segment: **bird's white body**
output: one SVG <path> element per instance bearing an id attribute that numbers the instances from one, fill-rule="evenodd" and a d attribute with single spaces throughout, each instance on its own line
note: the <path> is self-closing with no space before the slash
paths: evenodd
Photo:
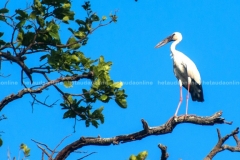
<path id="1" fill-rule="evenodd" d="M 176 46 L 182 39 L 182 34 L 178 32 L 174 32 L 172 35 L 166 38 L 155 46 L 155 48 L 158 48 L 166 44 L 171 41 L 175 41 L 171 44 L 170 51 L 171 49 L 171 54 L 173 61 L 173 65 L 174 73 L 176 77 L 179 81 L 180 89 L 180 99 L 175 115 L 177 115 L 178 110 L 182 101 L 182 86 L 183 86 L 188 90 L 188 94 L 191 93 L 192 100 L 195 101 L 203 102 L 204 101 L 203 97 L 203 93 L 201 79 L 200 74 L 196 66 L 193 61 L 184 54 L 183 53 L 176 50 Z M 186 113 L 187 115 L 188 103 L 188 98 L 189 96 L 187 94 L 187 100 Z"/>
<path id="2" fill-rule="evenodd" d="M 171 49 L 171 51 L 173 62 L 174 73 L 176 77 L 182 81 L 182 83 L 187 85 L 188 77 L 189 77 L 194 80 L 196 80 L 194 81 L 200 85 L 201 85 L 201 81 L 200 74 L 196 66 L 192 60 L 184 54 L 183 53 L 178 51 L 174 49 Z M 173 42 L 172 46 L 174 44 Z M 175 42 L 177 42 L 176 40 Z"/>

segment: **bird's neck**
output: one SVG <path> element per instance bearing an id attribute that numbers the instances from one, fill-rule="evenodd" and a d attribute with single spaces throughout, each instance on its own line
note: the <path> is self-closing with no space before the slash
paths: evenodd
<path id="1" fill-rule="evenodd" d="M 176 41 L 178 40 L 174 41 L 171 45 L 170 49 L 173 56 L 175 55 L 173 54 L 179 53 L 175 51 L 178 51 L 176 49 L 176 45 L 181 41 Z"/>

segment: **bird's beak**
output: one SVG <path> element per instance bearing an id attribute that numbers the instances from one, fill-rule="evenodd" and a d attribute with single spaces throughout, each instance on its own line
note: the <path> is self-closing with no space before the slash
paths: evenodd
<path id="1" fill-rule="evenodd" d="M 155 48 L 159 48 L 163 46 L 169 42 L 174 40 L 172 39 L 173 37 L 173 35 L 172 35 L 168 37 L 163 40 L 156 45 Z"/>

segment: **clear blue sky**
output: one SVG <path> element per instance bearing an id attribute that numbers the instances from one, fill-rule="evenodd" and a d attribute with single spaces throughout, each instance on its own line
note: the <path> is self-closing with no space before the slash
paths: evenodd
<path id="1" fill-rule="evenodd" d="M 204 158 L 218 141 L 216 128 L 220 129 L 222 135 L 227 134 L 240 125 L 239 115 L 240 111 L 240 100 L 239 96 L 240 84 L 240 76 L 239 72 L 240 64 L 239 38 L 240 12 L 240 1 L 235 0 L 229 1 L 225 0 L 179 1 L 140 0 L 136 2 L 132 0 L 104 0 L 100 1 L 92 1 L 92 9 L 100 15 L 107 15 L 118 8 L 118 22 L 99 29 L 91 36 L 87 46 L 80 49 L 88 56 L 95 59 L 102 55 L 108 60 L 113 62 L 111 76 L 115 81 L 132 82 L 144 82 L 144 85 L 124 85 L 123 87 L 128 95 L 128 109 L 122 109 L 112 102 L 104 105 L 105 123 L 97 129 L 93 127 L 86 128 L 83 122 L 77 123 L 76 132 L 63 143 L 59 149 L 83 136 L 92 136 L 111 137 L 122 134 L 127 134 L 142 130 L 141 118 L 145 119 L 150 126 L 157 126 L 166 122 L 175 112 L 179 98 L 179 87 L 173 72 L 170 56 L 169 44 L 159 49 L 153 47 L 162 39 L 176 31 L 181 32 L 184 40 L 177 46 L 178 50 L 184 53 L 194 61 L 201 73 L 205 101 L 201 103 L 189 101 L 189 114 L 194 114 L 202 116 L 209 116 L 222 109 L 224 118 L 229 121 L 234 121 L 233 125 L 226 125 L 204 126 L 189 124 L 178 125 L 171 134 L 147 137 L 140 141 L 105 147 L 99 146 L 91 146 L 80 149 L 81 151 L 98 152 L 85 159 L 90 160 L 102 159 L 107 160 L 127 160 L 131 154 L 136 154 L 146 149 L 149 153 L 147 160 L 155 160 L 160 158 L 160 151 L 157 146 L 160 142 L 168 147 L 169 160 L 177 159 L 188 160 L 199 160 Z M 40 105 L 35 105 L 33 113 L 30 104 L 30 95 L 11 103 L 3 109 L 1 113 L 6 115 L 8 119 L 0 122 L 0 130 L 5 132 L 2 136 L 4 144 L 0 149 L 0 159 L 6 159 L 8 147 L 12 156 L 18 156 L 20 143 L 26 143 L 31 149 L 30 160 L 40 159 L 42 153 L 30 139 L 31 138 L 46 144 L 53 149 L 65 135 L 72 134 L 74 121 L 70 119 L 62 120 L 63 112 L 58 105 L 51 109 Z M 18 86 L 1 86 L 0 98 L 2 98 L 12 93 L 17 93 L 21 88 L 19 70 L 15 70 L 16 65 L 3 64 L 1 73 L 12 75 L 8 78 L 1 78 L 0 81 L 18 81 Z M 240 154 L 224 151 L 216 156 L 214 160 L 239 159 Z M 51 88 L 41 96 L 52 95 L 48 101 L 52 102 L 62 96 Z M 12 10 L 26 5 L 24 1 L 10 0 L 9 6 Z M 81 3 L 75 0 L 73 4 L 76 12 L 82 13 Z M 184 115 L 186 91 L 184 90 L 184 100 L 179 113 Z M 72 154 L 69 158 L 70 160 L 80 158 L 86 154 Z M 0 23 L 0 31 L 10 35 L 11 30 L 6 30 Z M 70 32 L 64 32 L 61 37 L 65 39 L 70 37 Z M 76 86 L 71 90 L 77 93 L 81 86 Z M 235 142 L 231 139 L 226 143 L 235 146 Z M 159 83 L 167 81 L 173 85 L 163 85 Z M 97 103 L 93 108 L 97 108 L 104 104 Z M 1 1 L 0 6 L 2 7 L 5 1 Z M 34 64 L 28 61 L 29 66 Z M 239 84 L 229 84 L 235 82 Z"/>

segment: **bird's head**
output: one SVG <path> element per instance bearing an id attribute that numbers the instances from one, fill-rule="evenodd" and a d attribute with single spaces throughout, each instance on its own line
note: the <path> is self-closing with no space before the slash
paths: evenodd
<path id="1" fill-rule="evenodd" d="M 163 46 L 169 42 L 174 41 L 181 41 L 182 40 L 182 36 L 180 32 L 174 32 L 174 33 L 163 40 L 156 45 L 155 48 L 159 48 Z"/>

